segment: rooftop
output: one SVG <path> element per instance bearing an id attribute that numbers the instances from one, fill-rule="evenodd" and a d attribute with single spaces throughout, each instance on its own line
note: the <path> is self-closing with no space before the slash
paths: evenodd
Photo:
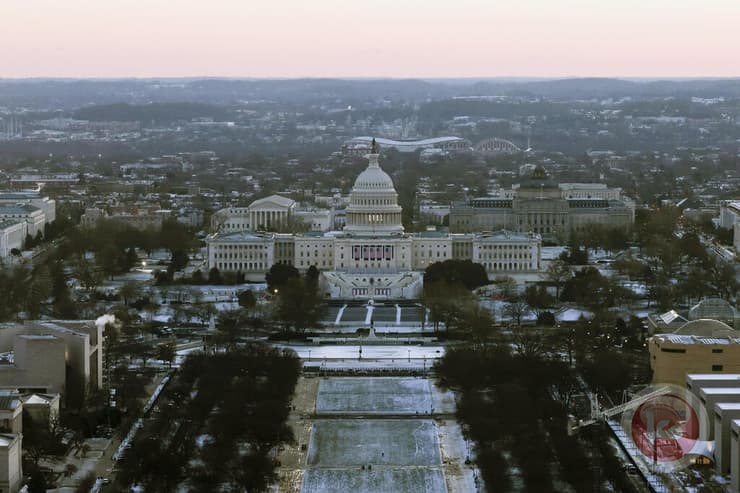
<path id="1" fill-rule="evenodd" d="M 687 380 L 697 381 L 698 380 L 722 380 L 731 381 L 740 380 L 740 374 L 720 373 L 710 373 L 706 374 L 687 374 Z"/>
<path id="2" fill-rule="evenodd" d="M 8 447 L 14 443 L 17 439 L 19 435 L 13 434 L 2 433 L 1 435 L 0 433 L 0 447 Z"/>
<path id="3" fill-rule="evenodd" d="M 19 200 L 38 199 L 43 197 L 37 192 L 12 192 L 4 191 L 0 193 L 0 200 Z"/>
<path id="4" fill-rule="evenodd" d="M 445 136 L 441 137 L 437 137 L 417 140 L 401 141 L 379 137 L 374 139 L 379 145 L 393 146 L 422 146 L 433 145 L 441 143 L 449 142 L 464 141 L 464 138 L 452 136 Z M 362 136 L 351 139 L 350 142 L 356 143 L 360 142 L 370 144 L 374 137 L 366 136 Z"/>
<path id="5" fill-rule="evenodd" d="M 0 410 L 15 410 L 20 404 L 20 400 L 18 394 L 8 393 L 2 393 L 0 396 Z"/>
<path id="6" fill-rule="evenodd" d="M 238 242 L 243 241 L 252 241 L 259 240 L 268 241 L 273 239 L 273 233 L 266 233 L 246 231 L 239 231 L 241 232 L 223 233 L 218 233 L 211 235 L 211 239 L 222 241 Z"/>
<path id="7" fill-rule="evenodd" d="M 25 405 L 47 405 L 58 397 L 56 395 L 40 394 L 33 394 L 25 397 L 23 399 Z"/>
<path id="8" fill-rule="evenodd" d="M 31 205 L 25 204 L 15 204 L 13 205 L 0 205 L 0 214 L 25 214 L 32 213 L 37 211 L 41 211 L 41 209 L 37 207 Z"/>
<path id="9" fill-rule="evenodd" d="M 703 345 L 721 345 L 740 344 L 740 338 L 731 338 L 709 337 L 690 335 L 664 334 L 659 334 L 652 337 L 659 344 L 668 342 L 673 344 L 682 345 L 702 344 Z"/>
<path id="10" fill-rule="evenodd" d="M 35 340 L 54 340 L 58 339 L 53 335 L 49 334 L 42 335 L 32 334 L 22 334 L 17 337 L 19 337 L 24 339 Z"/>
<path id="11" fill-rule="evenodd" d="M 246 208 L 250 209 L 254 209 L 254 208 L 264 204 L 275 204 L 281 207 L 290 207 L 294 205 L 295 201 L 289 198 L 274 194 L 254 201 Z"/>
<path id="12" fill-rule="evenodd" d="M 674 334 L 707 337 L 737 338 L 740 337 L 740 332 L 735 330 L 727 324 L 717 320 L 705 318 L 701 318 L 687 322 L 675 331 Z"/>
<path id="13" fill-rule="evenodd" d="M 713 395 L 740 394 L 740 388 L 736 387 L 714 387 L 710 388 L 702 388 L 701 393 L 708 396 Z"/>
<path id="14" fill-rule="evenodd" d="M 486 241 L 521 241 L 539 238 L 538 235 L 531 233 L 520 233 L 502 229 L 494 232 L 488 232 L 480 233 L 475 235 L 476 239 Z"/>
<path id="15" fill-rule="evenodd" d="M 726 410 L 739 410 L 740 412 L 740 403 L 733 403 L 721 402 L 715 404 L 715 409 L 718 409 L 723 411 Z"/>
<path id="16" fill-rule="evenodd" d="M 0 220 L 0 229 L 4 229 L 15 225 L 21 224 L 21 221 L 8 219 L 9 220 Z"/>

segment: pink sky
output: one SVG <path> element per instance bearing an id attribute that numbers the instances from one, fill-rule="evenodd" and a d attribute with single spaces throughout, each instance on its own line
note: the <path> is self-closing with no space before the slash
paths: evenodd
<path id="1" fill-rule="evenodd" d="M 0 77 L 160 77 L 173 76 L 298 77 L 364 77 L 605 76 L 680 77 L 740 76 L 740 0 L 207 0 L 0 0 Z"/>

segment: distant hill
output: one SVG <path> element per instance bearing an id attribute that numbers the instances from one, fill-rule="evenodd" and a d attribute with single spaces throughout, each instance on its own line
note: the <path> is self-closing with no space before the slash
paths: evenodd
<path id="1" fill-rule="evenodd" d="M 650 97 L 688 96 L 705 97 L 740 97 L 740 79 L 716 79 L 635 81 L 613 78 L 567 78 L 565 79 L 544 80 L 521 82 L 480 82 L 470 87 L 481 94 L 526 95 L 570 99 L 614 98 L 631 97 L 639 98 Z"/>
<path id="2" fill-rule="evenodd" d="M 180 102 L 178 103 L 154 103 L 142 105 L 123 103 L 87 106 L 74 112 L 73 117 L 77 119 L 96 121 L 130 121 L 153 122 L 160 124 L 166 124 L 181 121 L 189 121 L 195 118 L 212 118 L 217 121 L 227 120 L 230 111 L 223 107 L 200 103 Z"/>
<path id="3" fill-rule="evenodd" d="M 171 103 L 179 106 L 185 102 L 220 106 L 255 101 L 303 104 L 342 104 L 351 105 L 372 100 L 385 99 L 396 102 L 418 103 L 460 96 L 527 95 L 537 97 L 572 99 L 687 96 L 740 98 L 740 79 L 651 80 L 647 81 L 611 78 L 517 79 L 436 79 L 432 80 L 410 79 L 258 79 L 188 78 L 184 79 L 0 79 L 0 106 L 19 107 L 35 110 L 58 109 L 68 111 L 92 105 L 111 105 L 118 103 L 143 106 L 136 109 L 109 109 L 123 118 L 146 116 L 148 104 Z M 172 108 L 172 112 L 205 116 L 210 110 L 194 107 Z M 90 115 L 94 116 L 101 110 L 94 110 Z"/>

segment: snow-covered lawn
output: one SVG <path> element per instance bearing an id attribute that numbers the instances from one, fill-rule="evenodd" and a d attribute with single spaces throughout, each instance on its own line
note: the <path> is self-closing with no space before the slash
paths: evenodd
<path id="1" fill-rule="evenodd" d="M 469 449 L 459 425 L 452 419 L 442 417 L 439 413 L 453 413 L 455 409 L 454 393 L 437 389 L 430 378 L 396 377 L 330 377 L 319 380 L 315 410 L 318 416 L 313 420 L 302 480 L 301 493 L 340 493 L 413 492 L 442 493 L 462 491 L 476 491 L 474 465 L 464 464 Z M 348 419 L 345 415 L 370 415 L 364 419 Z M 432 409 L 437 419 L 428 419 Z M 327 348 L 341 351 L 345 348 Z M 400 419 L 397 415 L 409 416 Z M 405 357 L 402 364 L 408 364 Z"/>
<path id="2" fill-rule="evenodd" d="M 444 392 L 435 388 L 430 380 L 425 378 L 395 378 L 391 377 L 359 378 L 348 377 L 342 378 L 321 379 L 315 411 L 320 414 L 345 413 L 374 414 L 425 414 L 432 410 L 436 413 L 452 413 L 455 409 L 454 396 L 449 392 Z"/>
<path id="3" fill-rule="evenodd" d="M 307 460 L 308 466 L 327 467 L 340 467 L 355 466 L 359 469 L 361 465 L 408 466 L 434 466 L 441 465 L 440 450 L 436 422 L 426 419 L 340 420 L 321 420 L 316 422 L 312 431 Z M 407 491 L 420 491 L 412 489 Z"/>
<path id="4" fill-rule="evenodd" d="M 442 470 L 437 468 L 413 469 L 378 468 L 374 466 L 372 470 L 320 469 L 311 469 L 305 472 L 302 489 L 302 493 L 403 493 L 413 492 L 436 493 L 447 493 L 444 474 Z"/>

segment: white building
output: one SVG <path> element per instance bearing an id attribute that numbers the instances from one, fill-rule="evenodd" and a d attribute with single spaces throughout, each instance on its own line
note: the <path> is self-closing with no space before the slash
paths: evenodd
<path id="1" fill-rule="evenodd" d="M 230 232 L 230 227 L 207 237 L 209 269 L 215 267 L 224 272 L 243 273 L 248 280 L 263 280 L 266 273 L 274 263 L 291 264 L 302 272 L 314 265 L 322 274 L 322 286 L 326 296 L 334 298 L 417 298 L 421 292 L 424 270 L 431 263 L 454 259 L 466 259 L 483 264 L 490 277 L 502 274 L 533 273 L 540 271 L 541 241 L 539 234 L 502 232 L 486 234 L 453 235 L 436 232 L 405 234 L 402 222 L 401 209 L 391 177 L 380 168 L 377 153 L 368 155 L 369 165 L 356 179 L 346 211 L 346 224 L 341 232 L 311 233 L 295 235 L 241 231 Z M 255 222 L 250 219 L 238 227 L 252 226 Z"/>
<path id="2" fill-rule="evenodd" d="M 43 211 L 45 221 L 47 224 L 55 221 L 56 215 L 56 205 L 55 200 L 43 196 L 36 192 L 0 192 L 0 205 L 13 205 L 22 204 L 30 205 L 37 207 Z"/>
<path id="3" fill-rule="evenodd" d="M 287 226 L 296 208 L 296 204 L 294 200 L 277 195 L 272 195 L 252 202 L 248 207 L 229 207 L 216 212 L 211 219 L 211 227 L 213 232 L 228 232 L 277 230 Z"/>
<path id="4" fill-rule="evenodd" d="M 721 475 L 730 475 L 731 492 L 740 492 L 740 444 L 737 439 L 740 431 L 740 374 L 734 373 L 708 373 L 706 374 L 688 374 L 685 381 L 687 389 L 700 399 L 707 413 L 709 422 L 709 433 L 707 439 L 708 450 L 713 451 L 714 465 L 717 472 Z"/>
<path id="5" fill-rule="evenodd" d="M 15 493 L 19 491 L 23 479 L 22 468 L 22 434 L 2 433 L 0 436 L 0 491 L 5 492 Z"/>
<path id="6" fill-rule="evenodd" d="M 720 227 L 733 230 L 733 245 L 736 253 L 740 253 L 740 200 L 728 200 L 720 202 L 720 213 L 718 223 Z"/>
<path id="7" fill-rule="evenodd" d="M 729 200 L 721 202 L 720 207 L 719 226 L 728 229 L 733 228 L 740 218 L 740 200 Z"/>
<path id="8" fill-rule="evenodd" d="M 495 233 L 481 235 L 477 236 L 473 244 L 473 254 L 472 261 L 483 265 L 487 272 L 536 272 L 540 269 L 539 261 L 541 257 L 541 243 L 533 241 L 522 241 L 522 236 L 526 237 L 530 235 L 516 234 L 503 230 Z"/>
<path id="9" fill-rule="evenodd" d="M 328 231 L 334 227 L 334 210 L 314 208 L 299 209 L 297 204 L 294 200 L 278 195 L 272 195 L 265 198 L 257 200 L 246 207 L 230 207 L 218 210 L 211 218 L 211 228 L 212 232 L 247 231 L 287 231 L 301 229 L 303 224 L 310 231 Z"/>
<path id="10" fill-rule="evenodd" d="M 419 207 L 419 215 L 422 220 L 439 225 L 444 225 L 445 220 L 449 218 L 450 209 L 450 205 L 430 204 L 421 204 Z"/>
<path id="11" fill-rule="evenodd" d="M 740 419 L 740 403 L 726 402 L 719 402 L 714 404 L 713 413 L 710 417 L 710 422 L 713 422 L 714 427 L 715 449 L 714 453 L 717 472 L 721 474 L 727 474 L 731 473 L 731 462 L 736 462 L 740 461 L 740 456 L 731 457 L 731 426 L 733 421 Z"/>
<path id="12" fill-rule="evenodd" d="M 32 393 L 21 396 L 23 410 L 28 412 L 34 422 L 39 423 L 50 423 L 57 419 L 60 413 L 60 394 L 46 394 Z"/>
<path id="13" fill-rule="evenodd" d="M 13 249 L 21 250 L 27 233 L 27 224 L 25 221 L 11 220 L 0 220 L 0 258 L 8 257 Z"/>
<path id="14" fill-rule="evenodd" d="M 0 204 L 0 221 L 6 220 L 17 221 L 22 221 L 26 223 L 27 227 L 27 234 L 35 237 L 38 232 L 43 233 L 44 227 L 46 220 L 43 210 L 35 206 L 28 204 Z"/>
<path id="15" fill-rule="evenodd" d="M 334 214 L 333 210 L 312 208 L 310 209 L 296 210 L 294 214 L 296 219 L 306 225 L 310 231 L 328 231 L 334 228 Z"/>
<path id="16" fill-rule="evenodd" d="M 740 492 L 740 418 L 732 421 L 730 429 L 731 433 L 730 440 L 730 455 L 736 459 L 732 460 L 730 466 L 730 475 L 731 479 L 730 484 L 731 491 L 735 493 Z"/>

